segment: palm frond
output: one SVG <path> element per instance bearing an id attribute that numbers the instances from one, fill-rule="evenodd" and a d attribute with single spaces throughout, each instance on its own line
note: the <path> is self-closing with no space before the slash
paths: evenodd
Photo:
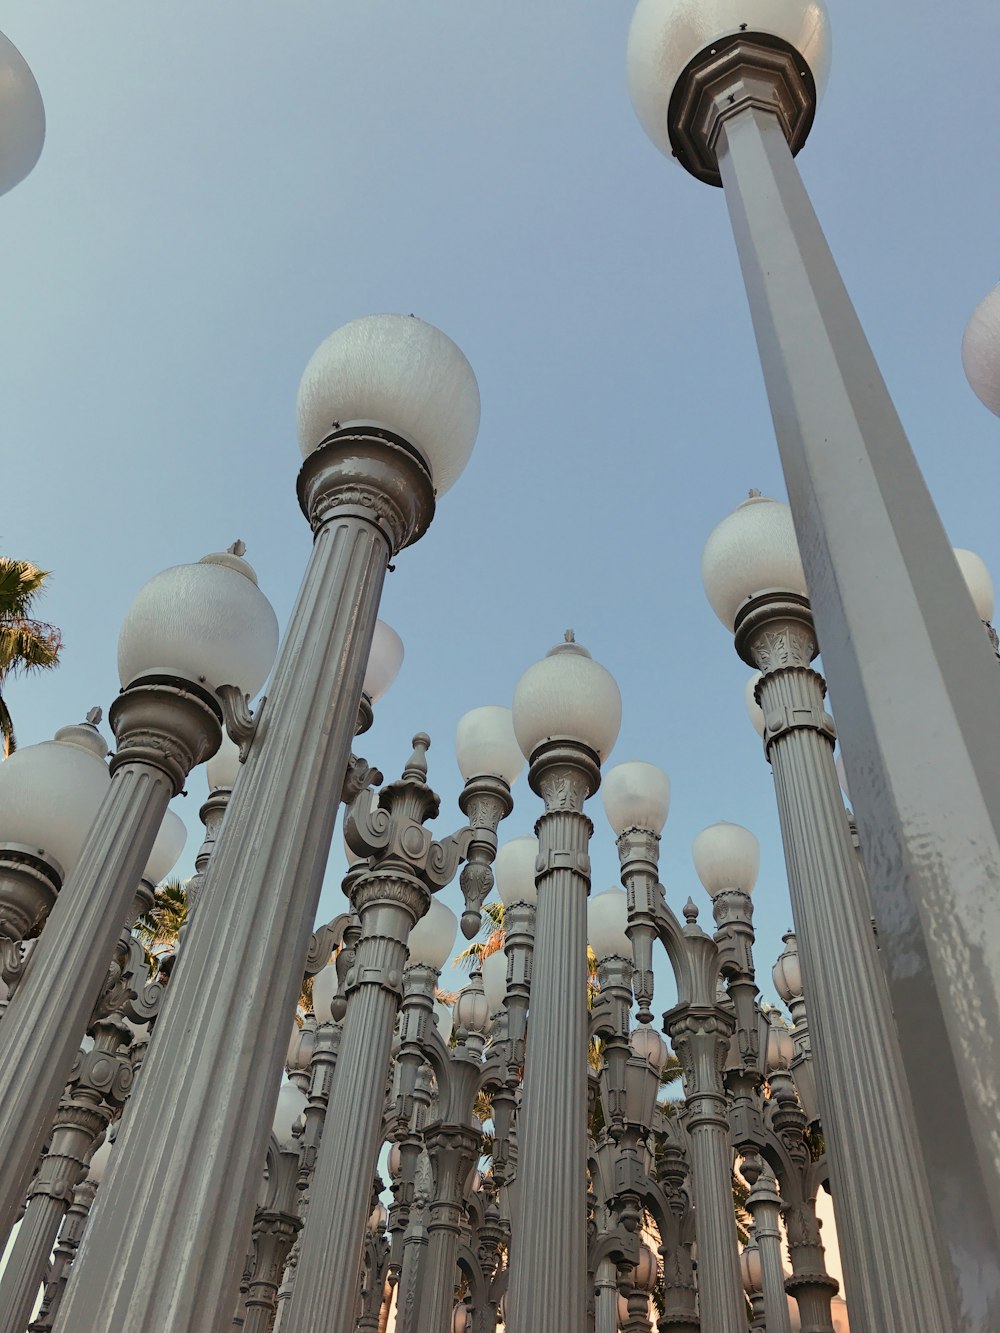
<path id="1" fill-rule="evenodd" d="M 44 582 L 49 576 L 49 571 L 43 571 L 29 562 L 0 556 L 0 619 L 27 617 L 32 601 L 44 591 Z"/>
<path id="2" fill-rule="evenodd" d="M 0 677 L 57 666 L 63 638 L 59 629 L 49 623 L 26 619 L 0 621 Z"/>
<path id="3" fill-rule="evenodd" d="M 2 756 L 5 760 L 16 748 L 16 739 L 12 719 L 6 704 L 0 696 L 0 746 L 2 746 Z"/>

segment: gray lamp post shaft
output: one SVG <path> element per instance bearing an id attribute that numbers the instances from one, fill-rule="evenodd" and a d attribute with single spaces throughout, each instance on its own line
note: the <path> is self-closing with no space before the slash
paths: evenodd
<path id="1" fill-rule="evenodd" d="M 462 1202 L 465 1182 L 477 1159 L 481 1140 L 481 1134 L 473 1128 L 448 1124 L 430 1127 L 424 1134 L 434 1170 L 435 1194 L 429 1208 L 427 1251 L 423 1261 L 427 1264 L 427 1275 L 424 1281 L 420 1316 L 417 1322 L 417 1333 L 451 1333 L 457 1275 L 456 1259 L 463 1211 Z"/>
<path id="2" fill-rule="evenodd" d="M 817 650 L 807 602 L 791 595 L 764 594 L 746 605 L 736 623 L 737 646 L 742 656 L 764 671 L 757 690 L 765 719 L 765 743 L 773 771 L 793 909 L 812 1027 L 820 1109 L 828 1146 L 841 1251 L 852 1316 L 861 1327 L 885 1333 L 915 1328 L 945 1332 L 955 1327 L 944 1281 L 939 1239 L 934 1230 L 935 1211 L 922 1163 L 887 990 L 871 929 L 869 899 L 854 850 L 833 762 L 834 728 L 823 707 L 824 683 L 808 665 Z"/>
<path id="3" fill-rule="evenodd" d="M 563 1333 L 585 1328 L 587 1256 L 586 1216 L 587 1072 L 588 1015 L 586 1005 L 587 953 L 587 898 L 590 887 L 589 839 L 594 829 L 582 806 L 600 783 L 600 769 L 595 755 L 579 745 L 553 743 L 540 748 L 532 758 L 529 781 L 545 802 L 545 812 L 535 825 L 539 840 L 534 965 L 531 986 L 531 1029 L 518 1131 L 520 1188 L 516 1230 L 512 1238 L 508 1327 L 515 1333 Z"/>
<path id="4" fill-rule="evenodd" d="M 781 1236 L 779 1222 L 781 1201 L 770 1177 L 762 1173 L 751 1190 L 746 1206 L 753 1219 L 755 1237 L 761 1265 L 761 1283 L 765 1320 L 762 1326 L 770 1333 L 792 1333 L 784 1284 L 784 1275 L 781 1258 Z"/>
<path id="5" fill-rule="evenodd" d="M 86 1177 L 73 1192 L 73 1198 L 64 1217 L 45 1283 L 43 1300 L 38 1315 L 29 1327 L 32 1333 L 49 1333 L 56 1317 L 70 1269 L 94 1199 L 97 1185 Z"/>
<path id="6" fill-rule="evenodd" d="M 951 1181 L 934 1206 L 948 1248 L 951 1328 L 985 1330 L 1000 1327 L 1000 893 L 1000 714 L 996 702 L 996 661 L 864 334 L 793 161 L 784 129 L 813 92 L 800 77 L 801 57 L 786 47 L 784 65 L 749 35 L 715 57 L 706 52 L 682 76 L 703 95 L 689 122 L 717 158 L 738 249 L 796 530 L 838 719 L 922 1151 L 930 1179 Z"/>
<path id="7" fill-rule="evenodd" d="M 104 982 L 110 961 L 170 799 L 180 790 L 188 770 L 218 747 L 221 711 L 198 686 L 146 681 L 121 692 L 111 710 L 111 720 L 120 744 L 112 763 L 112 781 L 72 873 L 68 876 L 0 1026 L 0 1065 L 4 1079 L 4 1095 L 0 1102 L 0 1238 L 5 1238 L 19 1208 Z"/>
<path id="8" fill-rule="evenodd" d="M 224 1327 L 233 1313 L 285 1051 L 347 765 L 387 562 L 432 511 L 429 479 L 410 454 L 390 443 L 354 434 L 345 448 L 335 438 L 309 456 L 300 475 L 300 497 L 316 533 L 312 554 L 275 669 L 267 703 L 208 868 L 198 921 L 173 970 L 171 992 L 68 1288 L 63 1311 L 65 1327 L 103 1333 L 130 1327 L 151 1333 L 189 1327 Z"/>

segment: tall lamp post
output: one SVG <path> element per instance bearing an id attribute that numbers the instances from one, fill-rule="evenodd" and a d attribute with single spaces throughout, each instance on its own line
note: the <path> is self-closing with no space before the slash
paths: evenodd
<path id="1" fill-rule="evenodd" d="M 614 680 L 567 631 L 566 640 L 524 673 L 516 688 L 513 705 L 514 729 L 529 767 L 529 784 L 546 804 L 535 828 L 539 840 L 534 965 L 531 989 L 531 1037 L 526 1059 L 523 1103 L 519 1119 L 519 1233 L 512 1242 L 508 1324 L 514 1333 L 548 1333 L 585 1327 L 587 1254 L 586 1220 L 587 1064 L 588 1019 L 585 1001 L 587 969 L 587 898 L 590 887 L 589 839 L 594 829 L 582 806 L 600 785 L 600 763 L 616 741 L 621 719 L 621 696 Z"/>
<path id="2" fill-rule="evenodd" d="M 343 789 L 383 581 L 392 555 L 421 536 L 433 518 L 435 497 L 455 481 L 469 457 L 479 422 L 479 390 L 465 356 L 445 334 L 413 316 L 382 315 L 354 321 L 327 338 L 307 366 L 298 396 L 299 437 L 305 460 L 297 482 L 301 506 L 315 534 L 312 552 L 276 665 L 266 703 L 255 719 L 241 718 L 245 757 L 205 880 L 205 908 L 179 957 L 171 983 L 171 996 L 66 1293 L 66 1325 L 105 1333 L 131 1326 L 150 1333 L 194 1326 L 221 1327 L 234 1310 L 257 1183 L 335 820 Z M 190 1145 L 183 1163 L 176 1162 L 172 1144 Z"/>
<path id="3" fill-rule="evenodd" d="M 827 18 L 820 0 L 713 0 L 696 6 L 677 0 L 639 0 L 629 38 L 629 81 L 636 112 L 654 143 L 703 181 L 723 185 L 743 273 L 806 578 L 839 725 L 922 1150 L 931 1178 L 952 1182 L 936 1204 L 948 1250 L 948 1307 L 966 1329 L 1000 1328 L 1000 894 L 1000 712 L 995 708 L 996 668 L 941 523 L 793 161 L 809 131 L 830 63 Z"/>

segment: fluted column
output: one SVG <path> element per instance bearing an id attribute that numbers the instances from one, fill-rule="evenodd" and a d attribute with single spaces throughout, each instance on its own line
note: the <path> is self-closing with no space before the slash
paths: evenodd
<path id="1" fill-rule="evenodd" d="M 792 1333 L 784 1282 L 784 1274 L 781 1257 L 781 1234 L 779 1224 L 781 1202 L 772 1179 L 766 1172 L 762 1172 L 753 1186 L 747 1200 L 746 1207 L 754 1220 L 754 1230 L 761 1268 L 761 1281 L 766 1333 Z"/>
<path id="2" fill-rule="evenodd" d="M 847 1293 L 856 1325 L 876 1333 L 904 1333 L 912 1328 L 950 1333 L 955 1326 L 948 1307 L 933 1203 L 925 1174 L 888 993 L 871 926 L 870 901 L 851 840 L 833 760 L 834 728 L 824 709 L 825 683 L 809 665 L 817 650 L 807 601 L 789 594 L 765 594 L 746 605 L 736 623 L 737 646 L 742 656 L 763 670 L 757 693 L 765 718 L 765 744 L 773 772 L 806 998 L 813 1032 L 819 1106 L 828 1149 Z"/>
<path id="3" fill-rule="evenodd" d="M 30 1333 L 50 1333 L 56 1319 L 68 1276 L 96 1194 L 97 1184 L 88 1177 L 81 1181 L 73 1192 L 72 1200 L 64 1217 L 45 1283 L 43 1299 L 38 1314 L 29 1326 Z"/>
<path id="4" fill-rule="evenodd" d="M 801 1333 L 834 1333 L 831 1303 L 839 1284 L 826 1272 L 824 1250 L 820 1236 L 820 1227 L 813 1204 L 808 1201 L 784 1207 L 783 1212 L 793 1275 L 785 1280 L 785 1291 L 795 1299 L 799 1313 Z"/>
<path id="5" fill-rule="evenodd" d="M 732 1153 L 722 1072 L 736 1020 L 721 1008 L 682 1003 L 666 1014 L 664 1024 L 683 1066 L 686 1098 L 684 1117 L 688 1134 L 690 1173 L 698 1251 L 698 1294 L 702 1328 L 713 1333 L 746 1333 L 746 1319 L 732 1199 Z"/>
<path id="6" fill-rule="evenodd" d="M 274 1319 L 278 1292 L 290 1250 L 300 1226 L 299 1218 L 280 1212 L 266 1212 L 258 1216 L 254 1224 L 253 1249 L 253 1263 L 244 1304 L 245 1312 L 243 1322 L 244 1333 L 269 1333 Z"/>
<path id="7" fill-rule="evenodd" d="M 0 1068 L 3 1072 L 4 1094 L 0 1102 L 0 1241 L 6 1237 L 20 1206 L 82 1040 L 107 977 L 109 965 L 170 799 L 181 790 L 189 769 L 216 750 L 221 732 L 221 710 L 206 692 L 192 682 L 139 681 L 121 692 L 109 712 L 118 741 L 118 750 L 111 762 L 112 780 L 74 868 L 67 877 L 0 1026 Z"/>
<path id="8" fill-rule="evenodd" d="M 449 1125 L 434 1125 L 425 1132 L 425 1140 L 434 1170 L 435 1192 L 430 1206 L 428 1223 L 427 1274 L 416 1333 L 450 1333 L 457 1285 L 457 1251 L 463 1216 L 463 1200 L 465 1183 L 476 1161 L 481 1143 L 481 1135 L 476 1129 Z"/>
<path id="9" fill-rule="evenodd" d="M 560 1333 L 583 1328 L 586 1316 L 587 1240 L 586 1236 L 587 1052 L 587 898 L 590 887 L 589 840 L 594 828 L 583 811 L 583 803 L 599 786 L 599 767 L 595 756 L 583 746 L 555 742 L 541 747 L 532 758 L 529 780 L 545 801 L 545 812 L 535 825 L 539 843 L 534 961 L 531 985 L 531 1014 L 522 1106 L 518 1120 L 520 1198 L 516 1230 L 512 1237 L 508 1324 L 512 1333 Z"/>
<path id="10" fill-rule="evenodd" d="M 232 1315 L 290 1029 L 345 776 L 383 580 L 390 554 L 422 531 L 433 511 L 429 477 L 409 450 L 371 433 L 340 432 L 310 455 L 300 472 L 300 501 L 316 532 L 313 551 L 272 678 L 270 691 L 206 873 L 203 909 L 173 972 L 169 998 L 79 1256 L 63 1309 L 67 1328 L 102 1333 L 132 1328 L 161 1333 L 194 1326 L 222 1327 Z"/>
<path id="11" fill-rule="evenodd" d="M 618 1305 L 617 1268 L 613 1258 L 602 1258 L 598 1265 L 595 1281 L 595 1333 L 618 1333 Z"/>

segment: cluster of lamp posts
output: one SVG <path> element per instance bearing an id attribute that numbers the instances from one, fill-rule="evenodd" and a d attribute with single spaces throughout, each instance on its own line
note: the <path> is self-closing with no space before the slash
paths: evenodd
<path id="1" fill-rule="evenodd" d="M 388 561 L 421 536 L 470 455 L 480 418 L 476 379 L 455 343 L 415 317 L 378 315 L 349 323 L 319 346 L 299 388 L 300 496 L 315 544 L 284 639 L 240 545 L 161 573 L 140 591 L 121 628 L 111 761 L 93 715 L 0 767 L 0 1233 L 21 1225 L 0 1284 L 0 1330 L 21 1333 L 45 1284 L 31 1328 L 104 1332 L 279 1327 L 286 1333 L 383 1328 L 391 1290 L 399 1333 L 492 1330 L 501 1316 L 513 1333 L 648 1331 L 655 1289 L 660 1329 L 717 1333 L 789 1329 L 788 1292 L 805 1331 L 832 1333 L 831 1294 L 813 1202 L 824 1180 L 832 1190 L 853 1329 L 875 1333 L 986 1333 L 1000 1328 L 1000 903 L 996 892 L 1000 743 L 990 576 L 970 552 L 954 558 L 794 166 L 827 75 L 827 18 L 818 0 L 640 0 L 628 44 L 632 101 L 656 146 L 726 192 L 792 506 L 754 494 L 711 533 L 702 562 L 706 594 L 755 674 L 748 703 L 773 771 L 796 929 L 773 973 L 795 1027 L 759 1003 L 752 956 L 753 835 L 735 825 L 713 825 L 695 842 L 695 866 L 713 901 L 714 934 L 668 905 L 656 864 L 670 786 L 652 764 L 621 763 L 603 781 L 625 886 L 589 900 L 597 998 L 586 1007 L 590 799 L 618 732 L 621 703 L 615 680 L 570 635 L 521 677 L 510 709 L 479 708 L 458 724 L 464 826 L 440 841 L 424 826 L 438 811 L 421 734 L 400 779 L 390 783 L 351 750 L 399 665 L 401 645 L 376 616 Z M 211 790 L 176 968 L 151 979 L 132 927 L 182 848 L 169 801 L 206 759 Z M 505 942 L 445 1012 L 434 998 L 457 924 L 433 895 L 460 873 L 470 939 L 495 878 L 505 906 Z M 0 187 L 10 188 L 35 165 L 45 128 L 37 89 L 20 55 L 0 38 Z M 1000 287 L 972 317 L 963 352 L 968 376 L 985 403 L 1000 412 Z M 663 1022 L 683 1072 L 683 1104 L 658 1098 L 669 1050 L 651 1025 L 655 942 L 666 949 L 678 993 Z M 312 929 L 335 820 L 341 804 L 350 865 L 345 915 Z M 543 808 L 534 837 L 497 843 L 522 761 Z M 811 667 L 822 641 L 858 824 L 842 804 L 823 678 Z M 731 1193 L 735 1160 L 748 1184 L 754 1237 L 740 1255 Z M 313 1013 L 287 1038 L 304 975 L 313 976 Z M 375 1170 L 387 1141 L 394 1202 L 386 1215 Z M 474 1109 L 486 1094 L 490 1157 Z M 782 1271 L 780 1216 L 792 1272 Z"/>

